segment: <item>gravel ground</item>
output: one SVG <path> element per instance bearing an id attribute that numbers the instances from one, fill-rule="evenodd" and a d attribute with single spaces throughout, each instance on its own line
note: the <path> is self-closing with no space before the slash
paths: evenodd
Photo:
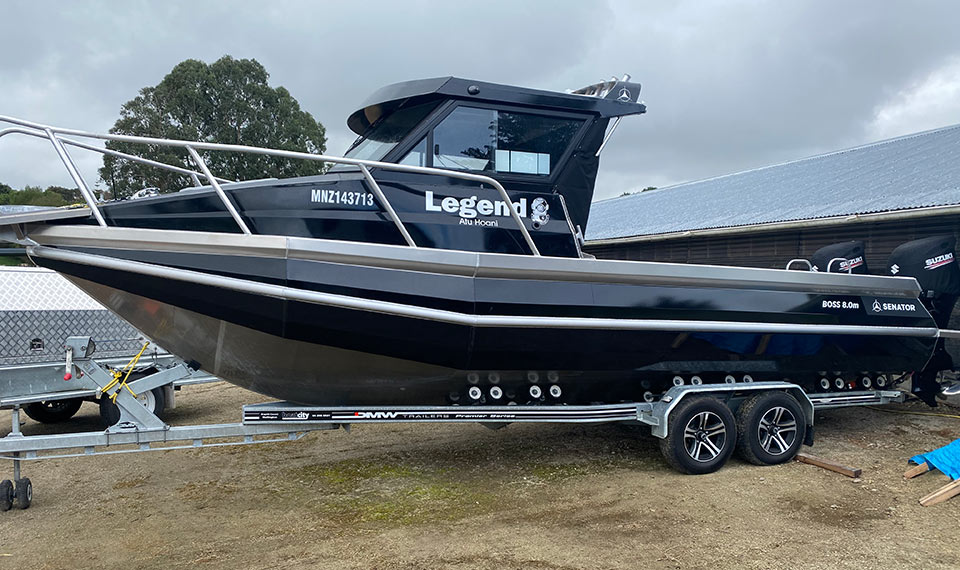
<path id="1" fill-rule="evenodd" d="M 819 413 L 816 446 L 806 451 L 863 469 L 862 479 L 851 479 L 801 463 L 761 468 L 734 459 L 717 474 L 685 477 L 669 469 L 659 455 L 657 442 L 645 429 L 616 426 L 513 425 L 495 432 L 478 425 L 370 425 L 313 434 L 298 442 L 28 462 L 24 468 L 36 488 L 31 509 L 0 513 L 0 568 L 285 568 L 377 569 L 758 568 L 957 568 L 960 564 L 960 497 L 934 507 L 922 508 L 916 500 L 946 483 L 946 477 L 936 472 L 905 482 L 906 458 L 960 438 L 960 419 L 849 409 Z M 241 404 L 260 400 L 257 395 L 221 383 L 184 388 L 168 420 L 174 424 L 239 421 Z M 86 403 L 77 418 L 55 429 L 26 420 L 25 433 L 99 429 L 96 406 Z M 929 412 L 921 403 L 886 406 L 889 411 Z M 936 412 L 960 415 L 960 408 L 941 406 Z M 10 426 L 9 412 L 1 412 L 0 426 Z"/>

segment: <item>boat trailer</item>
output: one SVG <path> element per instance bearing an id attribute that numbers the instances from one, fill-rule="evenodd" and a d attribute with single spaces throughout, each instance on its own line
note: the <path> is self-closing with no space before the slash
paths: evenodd
<path id="1" fill-rule="evenodd" d="M 120 410 L 120 421 L 103 431 L 40 435 L 24 435 L 20 429 L 20 404 L 13 404 L 11 433 L 0 439 L 0 458 L 13 461 L 13 480 L 0 480 L 0 511 L 29 508 L 34 492 L 29 478 L 22 477 L 22 462 L 32 460 L 265 443 L 298 440 L 311 431 L 346 429 L 356 423 L 481 423 L 494 428 L 510 423 L 599 423 L 618 422 L 647 425 L 663 445 L 673 433 L 690 429 L 690 421 L 680 427 L 678 416 L 707 417 L 698 405 L 702 403 L 733 409 L 764 394 L 786 394 L 798 403 L 802 413 L 797 423 L 803 443 L 813 445 L 814 410 L 851 406 L 874 405 L 903 401 L 904 393 L 898 390 L 871 390 L 839 393 L 807 394 L 797 385 L 789 382 L 744 382 L 717 384 L 686 384 L 673 386 L 657 401 L 594 405 L 553 405 L 378 407 L 342 407 L 308 406 L 284 402 L 270 402 L 243 406 L 242 421 L 238 423 L 180 426 L 169 426 L 145 407 L 137 395 L 191 375 L 195 372 L 181 364 L 130 382 L 119 382 L 115 374 L 92 358 L 93 343 L 91 337 L 69 337 L 65 347 L 73 354 L 72 365 L 100 387 L 98 396 L 112 399 Z M 709 453 L 709 436 L 703 448 Z"/>

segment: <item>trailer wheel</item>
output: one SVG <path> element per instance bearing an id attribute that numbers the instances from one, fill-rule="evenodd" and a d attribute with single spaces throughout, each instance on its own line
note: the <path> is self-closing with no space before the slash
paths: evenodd
<path id="1" fill-rule="evenodd" d="M 82 405 L 83 400 L 79 398 L 71 398 L 73 399 L 54 400 L 38 402 L 34 402 L 26 405 L 23 409 L 28 416 L 36 421 L 43 423 L 57 423 L 65 421 L 71 418 L 78 412 Z"/>
<path id="2" fill-rule="evenodd" d="M 754 396 L 743 403 L 739 408 L 737 414 L 738 449 L 739 455 L 749 462 L 758 465 L 770 465 L 781 464 L 793 459 L 802 444 L 806 428 L 806 421 L 801 408 L 795 398 L 785 392 L 771 391 Z"/>
<path id="3" fill-rule="evenodd" d="M 163 387 L 158 387 L 146 392 L 138 394 L 137 398 L 148 410 L 158 417 L 162 417 L 164 409 L 166 404 L 164 391 Z M 101 418 L 105 426 L 109 427 L 115 425 L 120 419 L 120 411 L 118 406 L 111 401 L 109 397 L 103 396 L 99 401 Z"/>
<path id="4" fill-rule="evenodd" d="M 732 453 L 736 443 L 736 424 L 733 414 L 727 406 L 715 398 L 702 396 L 682 401 L 670 415 L 667 437 L 660 440 L 661 451 L 668 463 L 677 470 L 689 474 L 703 474 L 715 472 L 723 466 Z"/>
<path id="5" fill-rule="evenodd" d="M 13 507 L 14 493 L 14 488 L 12 482 L 9 480 L 0 481 L 0 512 L 4 512 L 9 510 Z"/>
<path id="6" fill-rule="evenodd" d="M 22 478 L 17 481 L 14 493 L 13 504 L 17 509 L 25 509 L 29 508 L 32 502 L 32 484 L 29 478 Z"/>

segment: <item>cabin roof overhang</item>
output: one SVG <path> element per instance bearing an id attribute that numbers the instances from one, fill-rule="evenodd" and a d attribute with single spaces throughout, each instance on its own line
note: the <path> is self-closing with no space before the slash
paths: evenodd
<path id="1" fill-rule="evenodd" d="M 347 123 L 349 128 L 358 135 L 362 135 L 368 127 L 380 118 L 405 104 L 414 104 L 440 99 L 449 99 L 524 106 L 563 111 L 590 113 L 605 118 L 644 113 L 646 108 L 643 103 L 568 93 L 562 93 L 497 84 L 452 77 L 435 78 L 407 81 L 386 86 L 378 90 L 366 100 L 361 108 L 349 116 Z M 628 83 L 623 85 L 639 90 L 639 84 Z"/>

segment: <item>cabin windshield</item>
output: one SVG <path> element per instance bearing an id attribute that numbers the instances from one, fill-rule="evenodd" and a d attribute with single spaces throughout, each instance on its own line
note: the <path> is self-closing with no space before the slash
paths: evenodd
<path id="1" fill-rule="evenodd" d="M 401 164 L 409 164 L 459 170 L 549 176 L 556 167 L 584 121 L 580 119 L 466 106 L 459 106 L 432 130 L 432 148 L 428 149 L 423 139 L 401 160 Z"/>
<path id="2" fill-rule="evenodd" d="M 402 139 L 438 106 L 439 102 L 435 101 L 399 109 L 380 118 L 369 127 L 364 134 L 357 139 L 346 153 L 344 157 L 357 159 L 378 161 L 383 159 Z"/>

